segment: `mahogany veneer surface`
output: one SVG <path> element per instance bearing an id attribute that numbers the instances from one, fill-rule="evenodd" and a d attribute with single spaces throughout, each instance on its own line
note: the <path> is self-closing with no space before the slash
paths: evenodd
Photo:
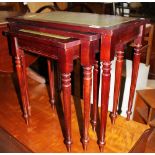
<path id="1" fill-rule="evenodd" d="M 15 91 L 15 87 L 13 83 L 10 75 L 0 74 L 0 125 L 19 141 L 21 143 L 34 152 L 67 152 L 65 145 L 62 140 L 64 140 L 62 131 L 64 131 L 64 124 L 62 111 L 62 107 L 57 96 L 56 108 L 53 112 L 49 101 L 48 90 L 45 84 L 38 84 L 37 82 L 30 79 L 28 81 L 29 84 L 30 100 L 32 107 L 32 114 L 31 119 L 30 126 L 27 126 L 23 119 L 22 114 L 16 92 Z M 108 116 L 106 135 L 106 144 L 103 152 L 128 152 L 136 142 L 142 134 L 149 126 L 132 121 L 126 121 L 126 119 L 118 116 L 115 126 L 112 125 Z M 77 97 L 75 101 L 72 97 L 72 125 L 73 141 L 72 152 L 84 152 L 80 141 L 80 137 L 79 128 L 81 132 L 82 126 L 82 117 L 81 113 L 80 104 L 83 108 L 83 102 L 79 103 Z M 95 132 L 93 132 L 91 126 L 90 127 L 89 131 L 90 135 L 90 140 L 87 152 L 100 152 L 97 144 L 97 136 Z"/>

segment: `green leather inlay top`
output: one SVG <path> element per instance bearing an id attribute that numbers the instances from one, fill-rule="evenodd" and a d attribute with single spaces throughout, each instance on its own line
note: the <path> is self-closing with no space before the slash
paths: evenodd
<path id="1" fill-rule="evenodd" d="M 90 27 L 99 28 L 101 28 L 113 26 L 121 24 L 135 20 L 137 18 L 125 17 L 110 15 L 104 15 L 98 14 L 73 12 L 61 11 L 53 11 L 55 12 L 43 13 L 39 13 L 29 14 L 22 16 L 18 17 L 21 18 L 22 18 L 26 20 L 43 21 L 52 22 L 65 23 L 76 25 L 86 25 Z"/>
<path id="2" fill-rule="evenodd" d="M 71 37 L 67 37 L 58 35 L 52 34 L 41 32 L 29 30 L 23 29 L 18 30 L 21 32 L 24 32 L 34 34 L 43 36 L 50 37 L 58 39 L 68 39 Z"/>

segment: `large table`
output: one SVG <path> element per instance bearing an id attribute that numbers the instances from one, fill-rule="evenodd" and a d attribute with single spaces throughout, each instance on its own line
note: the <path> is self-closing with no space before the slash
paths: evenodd
<path id="1" fill-rule="evenodd" d="M 100 60 L 102 72 L 101 107 L 101 116 L 100 118 L 101 120 L 100 124 L 99 145 L 101 152 L 105 143 L 106 119 L 107 121 L 108 104 L 110 84 L 110 78 L 111 74 L 110 72 L 111 66 L 111 62 L 114 58 L 116 52 L 117 59 L 116 63 L 115 80 L 114 101 L 113 110 L 111 114 L 111 118 L 113 125 L 117 115 L 117 108 L 119 96 L 120 88 L 121 75 L 123 62 L 124 52 L 124 48 L 127 43 L 134 40 L 134 44 L 135 48 L 133 64 L 132 79 L 130 90 L 129 102 L 128 103 L 127 118 L 129 121 L 131 115 L 132 105 L 136 84 L 140 59 L 140 54 L 142 49 L 143 41 L 143 37 L 145 25 L 147 21 L 143 19 L 130 18 L 126 17 L 113 16 L 109 15 L 104 15 L 85 13 L 78 13 L 58 11 L 57 12 L 36 14 L 30 14 L 13 18 L 8 19 L 12 25 L 10 29 L 12 31 L 16 31 L 16 25 L 23 26 L 29 30 L 33 27 L 37 31 L 50 34 L 52 29 L 61 29 L 65 31 L 77 31 L 83 33 L 96 33 L 101 35 L 100 44 Z M 87 55 L 83 55 L 83 61 L 87 60 Z M 88 144 L 88 139 L 84 142 Z"/>

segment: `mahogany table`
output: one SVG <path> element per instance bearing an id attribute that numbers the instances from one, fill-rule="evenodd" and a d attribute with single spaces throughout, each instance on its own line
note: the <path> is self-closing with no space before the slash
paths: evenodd
<path id="1" fill-rule="evenodd" d="M 20 29 L 17 34 L 17 32 L 10 31 L 9 34 L 11 38 L 12 53 L 15 61 L 17 75 L 19 83 L 20 90 L 22 102 L 23 104 L 24 116 L 27 124 L 29 124 L 29 117 L 31 114 L 31 110 L 29 102 L 29 98 L 27 86 L 27 80 L 25 71 L 25 50 L 31 53 L 46 57 L 50 60 L 49 61 L 53 59 L 58 61 L 58 63 L 61 73 L 62 80 L 63 102 L 64 116 L 66 131 L 65 144 L 66 142 L 68 151 L 70 151 L 72 142 L 71 139 L 71 85 L 71 72 L 73 69 L 73 60 L 79 58 L 79 52 L 81 41 L 78 39 L 56 35 L 45 33 L 40 33 L 42 32 L 37 33 L 37 31 L 27 31 L 23 29 Z M 54 79 L 53 77 L 49 80 L 52 80 L 51 83 L 54 83 Z"/>
<path id="2" fill-rule="evenodd" d="M 101 35 L 100 49 L 100 57 L 102 72 L 103 70 L 102 77 L 101 114 L 100 132 L 99 141 L 99 145 L 101 152 L 105 143 L 106 120 L 107 118 L 108 104 L 110 84 L 110 77 L 111 73 L 110 72 L 111 62 L 114 58 L 115 52 L 116 50 L 117 59 L 116 64 L 115 79 L 114 102 L 113 111 L 111 115 L 112 123 L 114 123 L 117 115 L 117 107 L 119 95 L 122 68 L 124 52 L 124 47 L 129 41 L 135 40 L 135 51 L 134 56 L 132 76 L 132 80 L 130 90 L 129 102 L 128 103 L 127 117 L 128 121 L 130 118 L 131 112 L 134 93 L 136 85 L 137 78 L 140 59 L 140 53 L 142 46 L 143 36 L 144 32 L 144 28 L 147 21 L 143 19 L 140 19 L 125 17 L 106 15 L 93 14 L 87 13 L 81 13 L 57 11 L 57 12 L 37 14 L 33 14 L 21 16 L 14 18 L 8 20 L 13 23 L 17 23 L 20 25 L 24 24 L 38 26 L 38 30 L 40 28 L 49 32 L 51 28 L 61 29 L 69 31 L 79 31 L 82 33 L 90 32 L 97 33 Z M 87 55 L 83 55 L 84 59 L 87 59 Z M 12 30 L 16 28 L 14 27 Z"/>

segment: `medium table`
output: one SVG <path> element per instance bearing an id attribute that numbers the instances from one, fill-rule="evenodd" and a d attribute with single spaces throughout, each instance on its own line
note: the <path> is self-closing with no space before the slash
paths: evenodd
<path id="1" fill-rule="evenodd" d="M 18 44 L 23 48 L 28 51 L 31 51 L 31 53 L 37 53 L 39 56 L 42 53 L 34 51 L 33 43 L 27 39 L 24 44 L 20 42 L 21 36 L 19 39 L 19 34 L 23 33 L 28 37 L 35 42 L 36 38 L 30 38 L 29 35 L 35 34 L 42 36 L 50 36 L 50 34 L 55 35 L 69 37 L 76 38 L 80 39 L 81 43 L 80 60 L 81 64 L 83 67 L 83 74 L 84 74 L 83 78 L 83 82 L 84 102 L 84 121 L 83 134 L 82 141 L 84 149 L 88 148 L 87 147 L 87 144 L 89 140 L 88 131 L 89 127 L 90 115 L 90 100 L 91 90 L 92 76 L 91 78 L 92 72 L 92 65 L 96 65 L 97 62 L 95 60 L 95 55 L 99 50 L 99 42 L 100 36 L 99 34 L 89 33 L 70 32 L 62 30 L 52 29 L 48 33 L 44 31 L 44 29 L 37 26 L 20 24 L 11 22 L 10 24 L 9 22 L 10 29 L 14 29 L 13 30 L 9 32 L 13 33 L 12 32 L 16 34 L 15 37 L 20 40 L 16 43 Z M 53 108 L 54 102 L 55 104 L 54 97 L 53 72 L 53 68 L 51 62 L 51 60 L 48 60 L 48 70 L 49 74 L 50 90 L 50 100 Z M 64 142 L 70 147 L 71 143 L 71 132 L 69 132 L 67 136 L 68 136 L 68 140 Z M 40 45 L 40 46 L 43 46 L 44 52 L 45 55 L 47 53 L 46 48 L 51 45 L 43 43 L 46 45 Z M 71 122 L 70 123 L 71 115 L 70 113 L 70 117 L 67 117 L 68 122 L 67 125 L 70 126 Z M 29 98 L 26 102 L 25 105 L 29 104 L 28 108 L 29 107 L 28 109 L 30 109 L 29 100 Z M 97 84 L 96 79 L 98 78 L 94 78 L 94 85 L 96 86 Z M 36 45 L 35 50 L 40 50 L 39 45 L 38 47 Z M 97 77 L 96 75 L 97 69 L 95 69 L 94 72 L 95 77 Z M 66 59 L 67 63 L 68 63 L 72 60 Z M 28 99 L 29 97 L 26 94 L 25 92 L 22 96 L 26 95 Z M 64 64 L 61 64 L 60 67 L 62 68 Z M 97 91 L 95 100 L 96 102 L 97 95 Z M 87 57 L 86 58 L 82 55 L 86 55 Z M 44 41 L 42 38 L 42 42 L 45 42 Z M 57 51 L 55 51 L 56 53 L 55 52 L 56 56 Z M 26 87 L 26 92 L 28 91 Z M 51 52 L 48 50 L 47 48 L 48 52 Z M 26 84 L 24 85 L 27 85 L 27 81 Z M 63 53 L 58 53 L 61 54 Z"/>
<path id="2" fill-rule="evenodd" d="M 117 115 L 117 107 L 119 95 L 120 87 L 121 75 L 123 62 L 124 50 L 124 46 L 130 41 L 134 40 L 135 46 L 134 59 L 133 63 L 132 80 L 130 89 L 130 93 L 127 114 L 128 121 L 130 118 L 132 106 L 133 98 L 135 90 L 140 60 L 140 55 L 142 47 L 144 30 L 147 20 L 141 19 L 132 18 L 116 16 L 85 13 L 78 13 L 58 11 L 57 12 L 36 14 L 31 14 L 8 19 L 11 23 L 18 23 L 19 26 L 23 24 L 28 25 L 33 25 L 38 27 L 39 29 L 42 28 L 42 31 L 50 32 L 50 29 L 56 28 L 57 29 L 61 29 L 71 31 L 79 31 L 82 33 L 90 32 L 97 33 L 101 35 L 100 48 L 100 57 L 102 72 L 103 70 L 102 77 L 101 110 L 101 119 L 100 128 L 99 145 L 101 152 L 105 143 L 106 120 L 107 118 L 108 104 L 110 84 L 110 77 L 111 73 L 110 72 L 111 62 L 114 58 L 115 52 L 116 51 L 117 60 L 116 62 L 115 81 L 114 102 L 114 106 L 112 114 L 111 112 L 111 117 L 112 123 L 114 123 Z M 82 56 L 88 59 L 86 55 Z M 12 30 L 16 28 L 14 27 Z"/>
<path id="3" fill-rule="evenodd" d="M 64 119 L 66 131 L 65 143 L 66 143 L 68 151 L 70 151 L 72 142 L 71 137 L 71 72 L 73 69 L 73 60 L 79 58 L 79 52 L 81 42 L 80 40 L 75 38 L 67 37 L 45 33 L 38 33 L 35 31 L 25 31 L 22 29 L 17 32 L 13 32 L 11 31 L 10 30 L 9 35 L 11 38 L 12 53 L 14 60 L 18 79 L 21 97 L 23 106 L 24 116 L 27 124 L 29 124 L 29 116 L 31 116 L 31 107 L 29 102 L 28 85 L 26 76 L 25 71 L 26 73 L 25 62 L 25 50 L 31 53 L 48 58 L 48 61 L 57 60 L 60 69 L 62 82 L 63 102 L 64 115 Z M 52 84 L 54 84 L 54 76 L 51 76 L 50 79 Z M 51 91 L 55 91 L 53 87 Z"/>

